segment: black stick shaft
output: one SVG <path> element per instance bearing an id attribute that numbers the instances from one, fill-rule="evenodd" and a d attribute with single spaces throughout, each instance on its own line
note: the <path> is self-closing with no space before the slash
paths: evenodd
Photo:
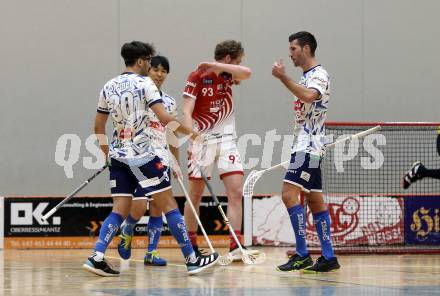
<path id="1" fill-rule="evenodd" d="M 220 203 L 212 188 L 210 183 L 205 174 L 203 173 L 201 168 L 199 168 L 199 169 L 201 173 L 202 178 L 203 178 L 206 185 L 211 195 L 215 202 L 216 202 L 217 206 L 221 204 Z"/>

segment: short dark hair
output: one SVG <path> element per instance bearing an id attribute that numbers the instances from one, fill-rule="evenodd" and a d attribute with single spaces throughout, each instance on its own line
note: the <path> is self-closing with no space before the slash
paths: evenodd
<path id="1" fill-rule="evenodd" d="M 153 67 L 157 67 L 160 65 L 165 69 L 167 73 L 170 73 L 170 69 L 169 60 L 164 56 L 159 55 L 152 57 L 150 64 Z"/>
<path id="2" fill-rule="evenodd" d="M 241 42 L 240 42 L 233 40 L 226 40 L 216 45 L 215 50 L 215 54 L 214 56 L 216 61 L 220 60 L 227 56 L 228 55 L 230 55 L 231 59 L 235 59 L 242 55 L 244 52 Z"/>
<path id="3" fill-rule="evenodd" d="M 295 40 L 299 40 L 297 41 L 302 49 L 305 45 L 309 45 L 312 57 L 313 55 L 314 57 L 317 46 L 317 42 L 314 36 L 310 33 L 306 31 L 300 31 L 289 36 L 289 42 L 291 42 Z"/>
<path id="4" fill-rule="evenodd" d="M 139 58 L 148 57 L 150 57 L 155 54 L 155 50 L 153 44 L 146 43 L 139 41 L 133 41 L 129 43 L 125 43 L 121 48 L 121 55 L 124 60 L 126 66 L 133 66 Z"/>

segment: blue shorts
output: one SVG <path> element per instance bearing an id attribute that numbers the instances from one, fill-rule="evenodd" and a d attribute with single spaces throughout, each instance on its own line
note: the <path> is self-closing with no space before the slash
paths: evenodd
<path id="1" fill-rule="evenodd" d="M 134 166 L 130 166 L 119 160 L 111 158 L 111 166 L 109 167 L 110 173 L 110 180 L 111 196 L 130 196 L 134 199 L 145 199 L 150 195 L 164 191 L 171 188 L 169 170 L 167 166 L 163 165 L 159 158 L 157 157 L 147 163 L 138 167 Z"/>
<path id="2" fill-rule="evenodd" d="M 289 167 L 284 178 L 284 182 L 295 185 L 301 188 L 304 192 L 308 193 L 312 191 L 317 192 L 322 192 L 321 162 L 322 158 L 321 157 L 302 152 L 294 152 L 291 156 Z"/>

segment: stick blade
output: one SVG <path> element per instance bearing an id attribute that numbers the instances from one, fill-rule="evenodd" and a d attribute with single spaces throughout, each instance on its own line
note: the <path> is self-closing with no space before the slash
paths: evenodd
<path id="1" fill-rule="evenodd" d="M 47 219 L 53 215 L 57 209 L 56 208 L 56 207 L 52 209 L 41 218 L 43 221 L 47 221 Z"/>
<path id="2" fill-rule="evenodd" d="M 257 254 L 250 254 L 249 252 L 245 251 L 242 256 L 242 261 L 246 264 L 253 265 L 258 264 L 262 264 L 264 261 L 265 263 L 266 255 L 264 252 L 260 252 Z"/>
<path id="3" fill-rule="evenodd" d="M 218 264 L 222 266 L 226 266 L 231 264 L 233 262 L 233 258 L 232 254 L 228 253 L 226 255 L 222 256 L 219 257 Z"/>

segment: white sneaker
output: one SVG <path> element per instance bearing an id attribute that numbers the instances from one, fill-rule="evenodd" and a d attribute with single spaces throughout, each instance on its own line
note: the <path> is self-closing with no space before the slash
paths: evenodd
<path id="1" fill-rule="evenodd" d="M 230 251 L 229 254 L 231 254 L 234 262 L 238 261 L 242 261 L 242 252 L 241 252 L 239 247 L 237 245 L 237 247 Z M 247 253 L 253 256 L 257 256 L 260 254 L 259 250 L 249 249 L 245 248 L 247 247 L 242 247 Z"/>

